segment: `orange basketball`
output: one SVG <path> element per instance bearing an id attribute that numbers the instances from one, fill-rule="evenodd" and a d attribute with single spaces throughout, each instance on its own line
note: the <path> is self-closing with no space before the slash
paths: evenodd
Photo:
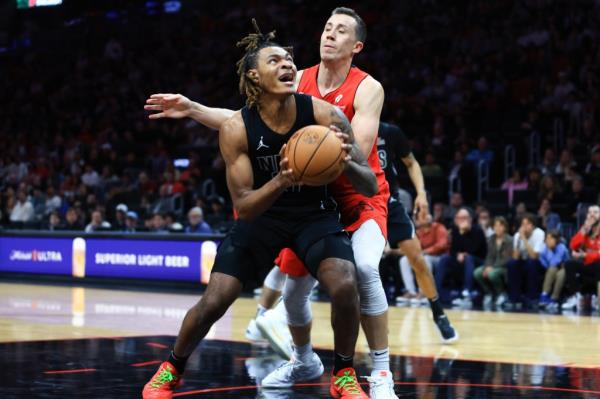
<path id="1" fill-rule="evenodd" d="M 320 186 L 330 183 L 340 176 L 344 168 L 344 164 L 343 160 L 347 153 L 341 148 L 342 141 L 337 137 L 335 132 L 324 126 L 316 125 L 310 125 L 299 130 L 289 139 L 285 151 L 285 155 L 289 161 L 289 165 L 297 179 L 310 186 Z"/>

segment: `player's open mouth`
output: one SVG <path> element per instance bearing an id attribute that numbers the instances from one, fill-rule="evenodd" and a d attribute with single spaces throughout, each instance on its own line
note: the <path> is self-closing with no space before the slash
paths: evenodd
<path id="1" fill-rule="evenodd" d="M 293 85 L 294 83 L 294 75 L 291 71 L 290 73 L 286 73 L 278 77 L 279 81 L 280 81 L 289 85 Z"/>

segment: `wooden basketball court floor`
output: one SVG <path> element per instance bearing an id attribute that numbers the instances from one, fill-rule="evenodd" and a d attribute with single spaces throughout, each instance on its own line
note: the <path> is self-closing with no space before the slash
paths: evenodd
<path id="1" fill-rule="evenodd" d="M 143 385 L 168 354 L 187 309 L 198 300 L 199 295 L 44 285 L 0 283 L 0 364 L 3 376 L 0 380 L 0 398 L 138 398 Z M 600 398 L 600 324 L 598 316 L 536 314 L 449 310 L 448 315 L 461 335 L 461 341 L 451 346 L 441 344 L 428 308 L 402 308 L 390 307 L 390 347 L 398 397 L 406 398 Z M 283 361 L 266 347 L 249 345 L 244 338 L 244 331 L 256 308 L 255 300 L 241 297 L 214 327 L 190 360 L 184 384 L 176 395 L 203 398 L 327 398 L 327 371 L 320 381 L 295 387 L 291 390 L 261 390 L 256 383 Z M 331 370 L 332 333 L 329 324 L 329 304 L 314 303 L 313 342 L 325 364 L 326 370 Z M 357 347 L 357 370 L 362 376 L 369 372 L 368 348 L 362 332 Z"/>

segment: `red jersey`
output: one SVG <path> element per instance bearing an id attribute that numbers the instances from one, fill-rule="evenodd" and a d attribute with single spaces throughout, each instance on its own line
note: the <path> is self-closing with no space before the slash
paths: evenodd
<path id="1" fill-rule="evenodd" d="M 375 140 L 368 158 L 368 163 L 376 175 L 379 188 L 378 194 L 370 198 L 357 193 L 348 179 L 345 175 L 340 176 L 332 185 L 333 194 L 340 208 L 342 221 L 346 229 L 351 232 L 355 231 L 367 220 L 372 219 L 376 221 L 385 237 L 387 237 L 387 204 L 389 196 L 389 187 L 379 161 L 377 149 L 377 140 Z M 354 101 L 357 89 L 364 79 L 368 77 L 367 73 L 352 65 L 345 80 L 340 87 L 324 96 L 319 91 L 317 80 L 319 65 L 304 70 L 298 87 L 297 92 L 310 95 L 317 98 L 322 99 L 340 108 L 351 122 L 355 113 L 354 106 Z"/>
<path id="2" fill-rule="evenodd" d="M 571 250 L 576 251 L 581 250 L 587 253 L 584 258 L 584 265 L 588 265 L 600 261 L 600 236 L 593 237 L 586 235 L 580 230 L 577 234 L 573 236 L 570 242 L 570 246 Z"/>

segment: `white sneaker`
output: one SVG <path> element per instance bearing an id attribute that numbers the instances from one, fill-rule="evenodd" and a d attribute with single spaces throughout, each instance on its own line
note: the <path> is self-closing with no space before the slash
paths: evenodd
<path id="1" fill-rule="evenodd" d="M 468 297 L 464 297 L 460 298 L 457 298 L 452 301 L 452 305 L 457 307 L 466 308 L 470 308 L 472 305 L 471 299 Z"/>
<path id="2" fill-rule="evenodd" d="M 263 379 L 261 384 L 262 388 L 288 388 L 298 383 L 305 382 L 319 378 L 324 373 L 324 367 L 320 359 L 317 354 L 313 352 L 310 360 L 304 363 L 298 360 L 293 358 L 289 361 L 273 371 Z"/>
<path id="3" fill-rule="evenodd" d="M 495 303 L 496 307 L 501 308 L 507 300 L 508 299 L 506 294 L 502 293 L 503 294 L 499 294 L 497 298 Z"/>
<path id="4" fill-rule="evenodd" d="M 394 391 L 394 383 L 392 373 L 388 371 L 381 370 L 373 371 L 371 376 L 366 378 L 369 383 L 369 397 L 372 399 L 398 399 L 398 397 Z"/>
<path id="5" fill-rule="evenodd" d="M 579 293 L 570 297 L 561 305 L 561 309 L 566 310 L 576 310 L 579 304 L 580 299 L 580 295 Z"/>
<path id="6" fill-rule="evenodd" d="M 257 328 L 261 333 L 264 338 L 268 341 L 272 349 L 286 360 L 291 359 L 292 349 L 292 339 L 287 322 L 287 316 L 285 312 L 285 308 L 282 301 L 274 308 L 267 311 L 261 316 L 256 319 L 256 324 Z"/>
<path id="7" fill-rule="evenodd" d="M 278 355 L 272 354 L 266 356 L 249 358 L 245 360 L 245 366 L 248 374 L 251 378 L 255 380 L 256 384 L 260 384 L 264 378 L 278 367 L 285 363 L 285 360 L 281 359 Z"/>
<path id="8" fill-rule="evenodd" d="M 483 303 L 483 308 L 485 309 L 489 309 L 492 307 L 493 301 L 492 295 L 487 294 L 484 296 Z"/>
<path id="9" fill-rule="evenodd" d="M 245 332 L 245 337 L 250 341 L 255 343 L 259 343 L 266 342 L 265 338 L 262 335 L 262 334 L 258 329 L 256 325 L 256 321 L 255 319 L 251 319 L 249 323 Z"/>

